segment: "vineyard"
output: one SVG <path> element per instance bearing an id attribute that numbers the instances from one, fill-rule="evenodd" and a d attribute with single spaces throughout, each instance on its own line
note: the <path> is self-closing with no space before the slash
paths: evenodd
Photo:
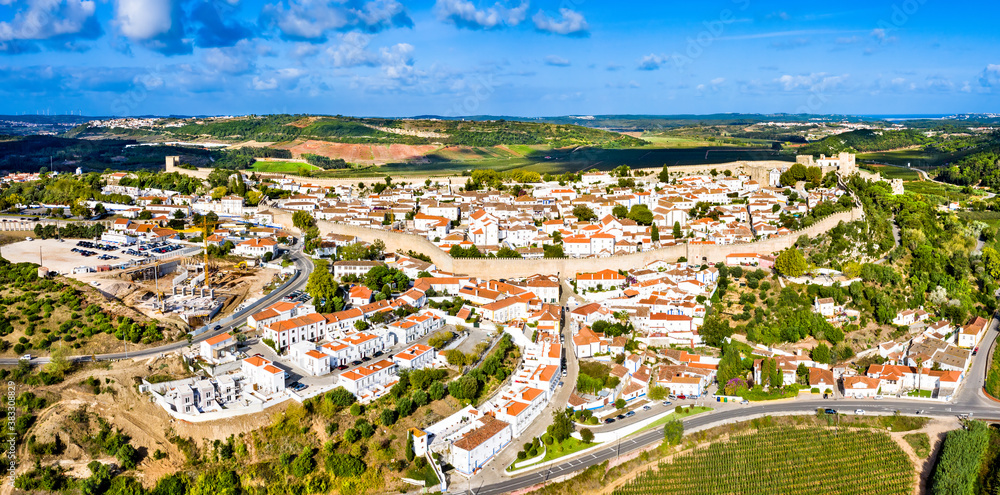
<path id="1" fill-rule="evenodd" d="M 649 470 L 615 491 L 614 495 L 693 494 L 815 494 L 911 494 L 916 480 L 914 470 L 907 456 L 889 436 L 881 432 L 819 429 L 769 428 L 738 436 L 692 453 L 676 457 L 673 463 L 660 463 L 657 470 Z"/>

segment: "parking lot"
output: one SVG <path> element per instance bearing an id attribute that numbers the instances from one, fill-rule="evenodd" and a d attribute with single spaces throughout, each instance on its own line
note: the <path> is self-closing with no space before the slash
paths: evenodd
<path id="1" fill-rule="evenodd" d="M 30 241 L 23 241 L 3 246 L 1 251 L 4 258 L 17 263 L 24 262 L 39 263 L 51 270 L 63 274 L 72 274 L 74 267 L 117 264 L 130 261 L 134 259 L 143 259 L 147 257 L 127 254 L 120 251 L 107 251 L 94 247 L 88 248 L 76 246 L 79 240 L 35 239 Z M 117 257 L 117 259 L 99 259 L 104 254 Z M 92 252 L 94 254 L 86 255 L 80 251 Z M 102 245 L 107 243 L 93 243 Z"/>

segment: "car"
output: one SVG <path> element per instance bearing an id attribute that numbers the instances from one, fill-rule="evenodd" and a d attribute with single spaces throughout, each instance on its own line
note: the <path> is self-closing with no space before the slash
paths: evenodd
<path id="1" fill-rule="evenodd" d="M 25 355 L 21 357 L 21 359 L 30 361 L 32 359 L 32 355 L 30 354 L 25 354 Z"/>
<path id="2" fill-rule="evenodd" d="M 630 411 L 625 414 L 625 417 L 631 417 L 635 415 L 635 411 Z"/>
<path id="3" fill-rule="evenodd" d="M 306 389 L 307 387 L 308 389 L 308 385 L 304 384 L 300 384 L 296 391 L 301 391 Z"/>
<path id="4" fill-rule="evenodd" d="M 978 347 L 979 346 L 975 347 L 972 353 L 973 357 L 974 356 L 978 353 Z"/>
<path id="5" fill-rule="evenodd" d="M 26 241 L 31 241 L 34 239 L 31 237 L 26 237 Z"/>
<path id="6" fill-rule="evenodd" d="M 367 356 L 366 356 L 361 359 L 363 362 L 367 362 L 370 361 L 371 358 Z"/>
<path id="7" fill-rule="evenodd" d="M 620 414 L 616 416 L 616 419 L 621 420 L 625 419 L 626 416 L 624 414 Z"/>
<path id="8" fill-rule="evenodd" d="M 673 400 L 677 400 L 677 396 L 670 394 L 669 396 L 668 394 L 668 399 L 672 401 Z"/>
<path id="9" fill-rule="evenodd" d="M 378 351 L 374 353 L 374 357 L 379 357 L 383 355 L 383 351 Z"/>
<path id="10" fill-rule="evenodd" d="M 219 330 L 223 327 L 221 325 L 217 325 L 212 329 L 215 330 Z"/>
<path id="11" fill-rule="evenodd" d="M 854 412 L 855 415 L 865 415 L 865 410 L 861 409 L 856 409 Z"/>
<path id="12" fill-rule="evenodd" d="M 263 354 L 261 353 L 257 353 L 253 356 L 255 357 L 259 357 L 263 358 Z"/>
<path id="13" fill-rule="evenodd" d="M 667 400 L 665 401 L 663 401 L 662 404 L 664 406 L 669 406 L 673 403 L 671 401 Z"/>
<path id="14" fill-rule="evenodd" d="M 924 413 L 924 410 L 918 410 L 914 413 L 919 415 Z"/>
<path id="15" fill-rule="evenodd" d="M 351 363 L 351 364 L 355 366 L 361 365 L 362 363 L 362 361 L 358 360 L 356 360 Z"/>
<path id="16" fill-rule="evenodd" d="M 875 395 L 874 398 L 874 400 L 883 400 L 883 396 L 881 395 Z"/>
<path id="17" fill-rule="evenodd" d="M 642 410 L 647 411 L 651 409 L 651 406 L 647 405 L 644 405 L 642 409 Z"/>
<path id="18" fill-rule="evenodd" d="M 745 399 L 741 401 L 742 406 L 743 405 L 749 405 L 750 403 L 750 401 Z"/>
<path id="19" fill-rule="evenodd" d="M 562 375 L 564 377 L 568 376 L 568 372 L 567 370 L 563 370 Z"/>
<path id="20" fill-rule="evenodd" d="M 682 400 L 686 400 L 687 398 L 688 397 L 684 395 L 681 395 L 677 396 L 677 399 Z"/>
<path id="21" fill-rule="evenodd" d="M 610 424 L 615 422 L 616 421 L 615 418 L 608 418 L 604 420 L 604 424 Z"/>
<path id="22" fill-rule="evenodd" d="M 301 384 L 297 381 L 292 383 L 289 386 L 290 388 L 295 389 Z"/>
<path id="23" fill-rule="evenodd" d="M 834 409 L 828 408 L 824 410 L 824 413 L 830 415 L 835 415 L 839 413 Z"/>
<path id="24" fill-rule="evenodd" d="M 349 367 L 346 365 L 340 365 L 336 367 L 338 368 L 336 369 L 341 370 L 345 370 Z"/>

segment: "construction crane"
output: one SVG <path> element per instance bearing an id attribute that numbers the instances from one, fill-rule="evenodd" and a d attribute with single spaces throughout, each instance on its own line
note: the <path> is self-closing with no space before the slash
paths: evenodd
<path id="1" fill-rule="evenodd" d="M 209 267 L 207 244 L 207 239 L 210 233 L 208 228 L 210 224 L 213 228 L 223 222 L 218 220 L 209 222 L 207 215 L 202 215 L 202 222 L 203 251 L 204 259 L 204 269 L 205 279 L 204 277 L 205 290 L 210 292 Z"/>

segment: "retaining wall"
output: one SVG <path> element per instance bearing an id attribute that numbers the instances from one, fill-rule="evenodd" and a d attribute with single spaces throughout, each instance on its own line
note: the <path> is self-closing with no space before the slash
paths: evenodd
<path id="1" fill-rule="evenodd" d="M 847 222 L 861 219 L 865 216 L 860 206 L 854 209 L 829 215 L 810 226 L 793 232 L 787 235 L 754 242 L 725 245 L 703 244 L 681 244 L 632 254 L 597 258 L 508 259 L 498 258 L 453 258 L 424 237 L 398 232 L 324 221 L 317 221 L 321 233 L 333 233 L 354 236 L 369 243 L 381 238 L 389 251 L 413 251 L 427 255 L 440 270 L 484 278 L 526 277 L 535 274 L 555 274 L 562 277 L 571 277 L 580 272 L 593 272 L 605 269 L 628 270 L 641 267 L 658 260 L 674 261 L 683 256 L 692 262 L 718 263 L 724 262 L 727 255 L 735 253 L 754 253 L 767 254 L 780 251 L 792 246 L 802 234 L 811 237 L 824 233 L 843 221 Z"/>

